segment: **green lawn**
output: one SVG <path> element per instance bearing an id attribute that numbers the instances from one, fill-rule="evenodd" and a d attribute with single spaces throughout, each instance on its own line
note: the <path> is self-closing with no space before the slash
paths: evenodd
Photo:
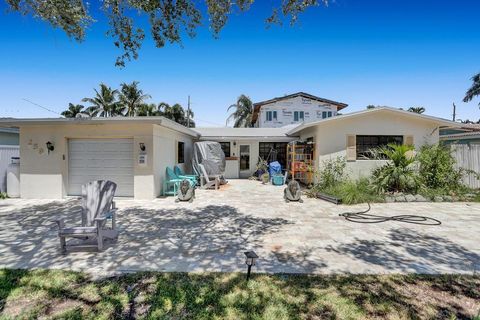
<path id="1" fill-rule="evenodd" d="M 473 319 L 480 310 L 480 276 L 421 276 L 417 275 L 369 276 L 318 276 L 296 275 L 257 275 L 247 284 L 243 274 L 229 273 L 188 274 L 184 273 L 139 273 L 92 282 L 85 274 L 73 272 L 37 270 L 32 271 L 0 269 L 0 319 L 20 318 L 91 319 L 135 318 L 160 319 L 349 319 Z"/>

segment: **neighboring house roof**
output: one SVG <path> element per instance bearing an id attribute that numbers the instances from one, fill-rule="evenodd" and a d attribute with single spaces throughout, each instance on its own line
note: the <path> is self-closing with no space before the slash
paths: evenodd
<path id="1" fill-rule="evenodd" d="M 199 136 L 198 132 L 184 126 L 164 117 L 93 117 L 91 118 L 25 118 L 21 119 L 13 118 L 0 118 L 0 127 L 7 128 L 12 128 L 24 125 L 69 125 L 92 124 L 111 124 L 116 122 L 129 123 L 136 123 L 155 124 L 195 137 Z"/>
<path id="2" fill-rule="evenodd" d="M 243 128 L 221 127 L 199 128 L 193 129 L 198 132 L 201 136 L 201 140 L 216 139 L 220 138 L 227 139 L 242 139 L 267 138 L 280 138 L 289 140 L 295 137 L 289 137 L 286 133 L 293 127 L 289 126 L 288 127 L 274 128 Z"/>
<path id="3" fill-rule="evenodd" d="M 267 104 L 269 104 L 277 102 L 282 100 L 294 98 L 299 96 L 307 98 L 321 102 L 330 104 L 335 105 L 337 106 L 338 110 L 340 110 L 348 106 L 348 104 L 347 104 L 326 99 L 306 93 L 302 92 L 298 92 L 296 93 L 295 93 L 259 102 L 257 102 L 253 104 L 254 108 L 254 112 L 252 116 L 252 123 L 255 123 L 258 117 L 258 113 L 259 113 L 261 107 Z"/>
<path id="4" fill-rule="evenodd" d="M 480 124 L 469 124 L 471 123 L 467 124 L 463 123 L 462 124 L 461 128 L 464 129 L 466 129 L 474 131 L 480 131 Z"/>
<path id="5" fill-rule="evenodd" d="M 333 117 L 323 119 L 315 122 L 303 123 L 287 132 L 287 135 L 297 134 L 299 132 L 307 128 L 326 123 L 329 123 L 333 121 L 339 121 L 369 114 L 381 112 L 388 112 L 394 114 L 399 114 L 410 117 L 435 122 L 446 127 L 461 127 L 462 123 L 455 122 L 448 120 L 440 118 L 412 112 L 409 111 L 386 107 L 375 107 L 375 108 L 359 111 Z"/>
<path id="6" fill-rule="evenodd" d="M 452 140 L 471 139 L 476 139 L 476 138 L 480 139 L 480 132 L 478 131 L 469 131 L 471 132 L 467 132 L 451 134 L 442 135 L 440 136 L 440 140 Z"/>

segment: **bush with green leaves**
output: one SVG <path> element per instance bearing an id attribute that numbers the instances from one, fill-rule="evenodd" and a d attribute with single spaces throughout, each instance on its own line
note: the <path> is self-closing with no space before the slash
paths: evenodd
<path id="1" fill-rule="evenodd" d="M 5 199 L 9 198 L 7 193 L 5 192 L 0 192 L 0 199 Z"/>
<path id="2" fill-rule="evenodd" d="M 419 164 L 419 174 L 425 187 L 431 189 L 450 191 L 458 190 L 463 188 L 462 182 L 463 170 L 455 167 L 455 160 L 449 148 L 442 145 L 426 145 L 421 148 L 420 153 L 416 156 Z"/>
<path id="3" fill-rule="evenodd" d="M 319 190 L 324 190 L 331 187 L 336 185 L 344 181 L 348 178 L 345 170 L 346 166 L 346 161 L 345 157 L 337 157 L 332 159 L 324 160 L 322 163 L 321 169 L 316 173 L 316 177 L 317 181 L 315 188 Z"/>
<path id="4" fill-rule="evenodd" d="M 341 199 L 343 204 L 353 204 L 369 202 L 383 202 L 384 198 L 376 192 L 375 188 L 371 184 L 369 178 L 363 177 L 357 180 L 346 180 L 323 190 L 324 193 L 334 196 Z"/>
<path id="5" fill-rule="evenodd" d="M 373 170 L 372 175 L 372 183 L 378 193 L 393 192 L 402 192 L 417 193 L 417 192 L 421 186 L 421 180 L 415 169 L 414 163 L 416 158 L 413 153 L 414 147 L 407 145 L 388 144 L 388 145 L 371 151 L 377 159 L 388 160 L 386 164 Z"/>

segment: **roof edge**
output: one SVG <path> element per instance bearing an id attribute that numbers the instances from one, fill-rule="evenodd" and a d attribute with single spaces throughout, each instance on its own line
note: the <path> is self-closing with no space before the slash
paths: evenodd
<path id="1" fill-rule="evenodd" d="M 390 112 L 395 112 L 400 113 L 407 116 L 413 117 L 417 117 L 421 119 L 442 123 L 446 126 L 452 127 L 461 127 L 461 124 L 450 120 L 445 119 L 432 116 L 415 113 L 409 111 L 392 108 L 386 107 L 375 107 L 375 108 L 363 110 L 346 114 L 336 116 L 329 118 L 324 119 L 317 121 L 306 123 L 300 125 L 287 132 L 287 135 L 294 134 L 302 130 L 316 125 L 322 123 L 328 123 L 328 122 L 341 120 L 347 118 L 359 116 L 370 113 L 385 111 Z"/>

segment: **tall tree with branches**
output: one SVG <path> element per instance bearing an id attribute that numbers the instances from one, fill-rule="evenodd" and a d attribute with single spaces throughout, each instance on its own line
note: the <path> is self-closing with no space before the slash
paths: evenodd
<path id="1" fill-rule="evenodd" d="M 138 86 L 139 82 L 134 80 L 131 84 L 123 83 L 122 82 L 119 97 L 121 105 L 125 108 L 125 116 L 136 116 L 137 109 L 140 105 L 144 104 L 145 100 L 146 100 L 152 97 L 148 94 L 144 94 L 143 90 L 139 89 Z"/>
<path id="2" fill-rule="evenodd" d="M 233 113 L 227 118 L 227 123 L 230 119 L 234 119 L 234 127 L 252 127 L 252 119 L 254 110 L 253 103 L 249 97 L 243 94 L 237 98 L 236 103 L 229 106 L 227 110 L 234 109 Z"/>
<path id="3" fill-rule="evenodd" d="M 471 78 L 472 82 L 473 82 L 471 87 L 468 90 L 463 100 L 465 103 L 469 102 L 475 97 L 480 96 L 480 73 L 478 73 Z M 480 101 L 479 103 L 479 108 L 480 106 Z"/>
<path id="4" fill-rule="evenodd" d="M 87 108 L 91 114 L 97 115 L 101 117 L 105 117 L 122 115 L 122 109 L 121 105 L 117 99 L 119 92 L 106 85 L 102 83 L 100 85 L 100 91 L 94 88 L 95 96 L 91 98 L 86 97 L 81 101 L 90 103 L 91 105 Z"/>
<path id="5" fill-rule="evenodd" d="M 129 60 L 138 58 L 138 53 L 145 38 L 144 21 L 150 21 L 149 29 L 155 46 L 159 48 L 164 47 L 166 43 L 175 44 L 181 44 L 185 34 L 193 39 L 199 26 L 204 25 L 204 20 L 209 22 L 209 28 L 216 38 L 227 23 L 230 16 L 245 12 L 254 4 L 255 0 L 159 0 L 155 1 L 147 0 L 123 1 L 113 0 L 95 1 L 91 2 L 84 0 L 6 0 L 11 10 L 40 19 L 48 23 L 54 28 L 58 28 L 64 31 L 69 37 L 79 41 L 85 40 L 86 30 L 90 28 L 92 24 L 103 18 L 93 18 L 92 13 L 105 15 L 110 27 L 106 34 L 113 38 L 114 45 L 121 51 L 114 64 L 122 67 Z M 272 0 L 273 6 L 271 15 L 266 20 L 267 24 L 281 24 L 285 21 L 295 24 L 300 14 L 309 8 L 327 4 L 332 0 Z M 204 19 L 202 12 L 203 7 L 207 8 L 208 19 Z"/>
<path id="6" fill-rule="evenodd" d="M 66 118 L 74 118 L 78 117 L 83 114 L 85 106 L 79 104 L 75 104 L 69 103 L 69 105 L 68 109 L 62 112 L 60 114 Z"/>

